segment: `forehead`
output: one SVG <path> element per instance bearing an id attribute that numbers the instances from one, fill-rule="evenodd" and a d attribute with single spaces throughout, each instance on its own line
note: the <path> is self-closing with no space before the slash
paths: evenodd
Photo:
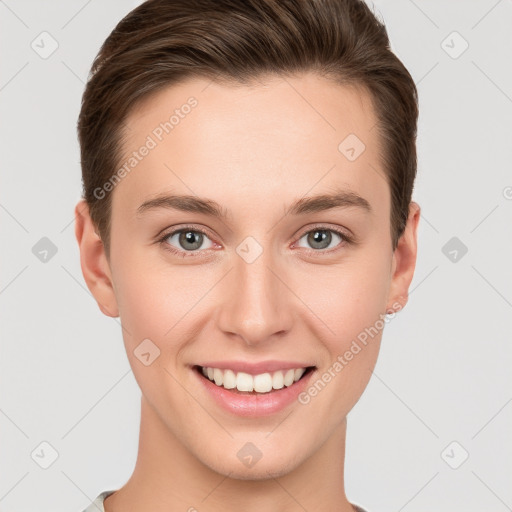
<path id="1" fill-rule="evenodd" d="M 129 115 L 125 124 L 122 165 L 128 163 L 124 177 L 114 190 L 113 201 L 132 211 L 150 196 L 165 192 L 183 193 L 227 201 L 240 207 L 255 208 L 265 202 L 282 201 L 283 194 L 297 197 L 326 191 L 335 187 L 354 191 L 364 196 L 371 202 L 378 201 L 387 186 L 380 163 L 381 150 L 371 98 L 364 90 L 334 83 L 313 73 L 294 77 L 269 77 L 249 85 L 228 85 L 197 78 L 187 80 L 159 91 L 143 101 Z"/>

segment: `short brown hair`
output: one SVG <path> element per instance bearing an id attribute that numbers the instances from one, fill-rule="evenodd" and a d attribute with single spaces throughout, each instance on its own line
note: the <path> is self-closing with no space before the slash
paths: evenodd
<path id="1" fill-rule="evenodd" d="M 83 96 L 78 128 L 81 155 L 83 194 L 108 256 L 110 245 L 111 192 L 98 199 L 96 192 L 115 174 L 121 159 L 124 121 L 137 102 L 160 89 L 191 77 L 206 78 L 235 85 L 247 83 L 264 75 L 289 75 L 311 71 L 342 84 L 357 86 L 369 91 L 377 118 L 377 127 L 382 145 L 382 162 L 391 193 L 391 238 L 394 251 L 405 227 L 416 174 L 416 136 L 418 112 L 417 90 L 411 75 L 390 48 L 386 28 L 363 0 L 147 0 L 121 20 L 103 44 L 94 61 Z"/>

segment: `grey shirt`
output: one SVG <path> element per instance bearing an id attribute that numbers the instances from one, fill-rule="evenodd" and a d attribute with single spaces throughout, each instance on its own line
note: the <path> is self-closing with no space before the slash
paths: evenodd
<path id="1" fill-rule="evenodd" d="M 106 490 L 99 494 L 96 498 L 83 512 L 105 512 L 104 509 L 103 502 L 106 497 L 115 492 L 115 490 Z M 367 512 L 366 510 L 357 505 L 353 504 L 357 512 Z"/>
<path id="2" fill-rule="evenodd" d="M 104 499 L 115 492 L 117 490 L 106 490 L 99 494 L 96 498 L 83 512 L 105 512 L 104 509 L 103 503 Z"/>

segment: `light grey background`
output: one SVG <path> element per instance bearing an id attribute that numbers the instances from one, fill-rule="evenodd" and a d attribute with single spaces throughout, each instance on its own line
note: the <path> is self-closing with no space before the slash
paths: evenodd
<path id="1" fill-rule="evenodd" d="M 349 416 L 346 461 L 346 490 L 348 498 L 374 512 L 435 510 L 439 512 L 512 511 L 512 386 L 511 382 L 512 244 L 512 2 L 508 0 L 457 1 L 381 0 L 373 4 L 386 22 L 393 49 L 413 75 L 420 94 L 419 170 L 413 199 L 423 207 L 419 228 L 419 256 L 408 305 L 385 328 L 380 358 L 366 392 Z M 137 450 L 140 394 L 124 351 L 119 320 L 103 316 L 83 281 L 74 231 L 74 208 L 81 191 L 76 122 L 86 77 L 95 54 L 116 23 L 139 2 L 133 1 L 0 1 L 0 123 L 1 160 L 0 213 L 1 256 L 0 269 L 0 511 L 80 512 L 103 490 L 120 488 L 133 472 Z M 32 249 L 45 236 L 57 247 L 57 254 L 42 263 Z M 52 462 L 52 449 L 41 442 L 49 443 L 59 456 L 46 470 L 40 466 Z M 59 47 L 45 59 L 40 54 L 51 50 L 55 40 Z M 462 256 L 461 243 L 468 249 Z"/>

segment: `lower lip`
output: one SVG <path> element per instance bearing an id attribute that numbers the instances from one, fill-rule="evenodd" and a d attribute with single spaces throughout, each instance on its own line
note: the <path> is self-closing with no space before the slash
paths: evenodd
<path id="1" fill-rule="evenodd" d="M 309 372 L 302 378 L 290 386 L 286 386 L 279 390 L 274 390 L 267 393 L 251 394 L 239 394 L 226 389 L 217 385 L 201 374 L 194 367 L 193 371 L 202 383 L 206 390 L 217 404 L 229 412 L 239 416 L 248 417 L 258 417 L 270 415 L 279 412 L 291 404 L 298 399 L 298 395 L 306 388 L 311 377 L 315 370 Z"/>

